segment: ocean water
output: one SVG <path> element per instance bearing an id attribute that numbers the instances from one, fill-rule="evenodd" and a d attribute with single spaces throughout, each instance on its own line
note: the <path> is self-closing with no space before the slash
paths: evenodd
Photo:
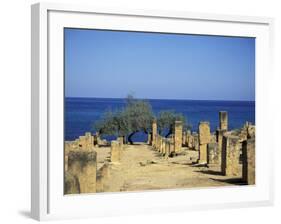
<path id="1" fill-rule="evenodd" d="M 210 121 L 211 131 L 215 131 L 219 124 L 219 111 L 223 110 L 228 112 L 228 117 L 229 129 L 241 128 L 246 121 L 248 121 L 255 124 L 255 101 L 218 101 L 196 100 L 168 100 L 150 99 L 149 101 L 153 109 L 153 113 L 157 115 L 162 110 L 173 110 L 176 112 L 181 113 L 185 116 L 188 123 L 192 125 L 192 131 L 198 131 L 198 123 L 201 121 Z M 113 110 L 124 107 L 127 104 L 125 99 L 94 98 L 75 98 L 65 97 L 65 140 L 73 140 L 78 137 L 89 131 L 94 132 L 93 123 L 100 118 L 105 111 L 109 109 Z M 146 141 L 146 135 L 142 133 L 138 133 L 132 137 L 134 141 Z M 109 140 L 113 139 L 112 135 L 104 137 Z"/>

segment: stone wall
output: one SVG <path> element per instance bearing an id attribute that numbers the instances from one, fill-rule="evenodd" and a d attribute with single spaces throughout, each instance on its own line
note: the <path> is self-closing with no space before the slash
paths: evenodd
<path id="1" fill-rule="evenodd" d="M 250 185 L 254 185 L 255 183 L 255 138 L 251 138 L 243 142 L 242 147 L 243 154 L 243 158 L 242 177 L 243 181 Z"/>
<path id="2" fill-rule="evenodd" d="M 65 189 L 66 193 L 76 193 L 79 189 L 79 193 L 92 193 L 96 192 L 96 183 L 97 161 L 97 156 L 95 151 L 90 152 L 88 151 L 70 151 L 68 154 L 68 175 L 70 174 L 74 181 L 76 178 L 77 182 L 77 186 L 79 182 L 79 188 L 75 189 L 74 188 L 72 192 L 69 191 L 69 188 Z M 66 185 L 69 183 L 65 181 Z"/>

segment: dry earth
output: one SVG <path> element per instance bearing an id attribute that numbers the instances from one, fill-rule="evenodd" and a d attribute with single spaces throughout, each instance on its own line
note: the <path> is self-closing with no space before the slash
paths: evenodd
<path id="1" fill-rule="evenodd" d="M 138 191 L 147 190 L 180 188 L 203 187 L 209 187 L 233 185 L 241 185 L 241 178 L 233 177 L 225 177 L 220 174 L 220 168 L 214 165 L 209 167 L 203 166 L 199 166 L 194 164 L 198 157 L 198 152 L 183 147 L 181 155 L 166 159 L 162 156 L 150 146 L 141 143 L 133 145 L 124 145 L 124 147 L 121 159 L 119 163 L 110 163 L 106 171 L 106 175 L 100 171 L 98 174 L 100 177 L 102 183 L 97 191 L 100 192 Z M 101 147 L 97 149 L 98 161 L 98 169 L 101 170 L 100 168 L 105 164 L 105 161 L 110 161 L 110 147 Z"/>

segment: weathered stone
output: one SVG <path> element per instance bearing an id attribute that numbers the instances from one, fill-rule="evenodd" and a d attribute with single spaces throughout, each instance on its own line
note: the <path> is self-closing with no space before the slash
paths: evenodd
<path id="1" fill-rule="evenodd" d="M 218 158 L 218 164 L 221 164 L 221 160 L 222 156 L 221 157 L 222 151 L 223 136 L 226 132 L 226 130 L 217 130 L 216 133 L 217 150 Z"/>
<path id="2" fill-rule="evenodd" d="M 97 160 L 97 156 L 95 151 L 90 152 L 88 151 L 70 151 L 68 155 L 68 172 L 79 180 L 79 185 L 80 193 L 92 193 L 96 192 L 96 180 Z"/>
<path id="3" fill-rule="evenodd" d="M 154 119 L 152 125 L 152 146 L 156 147 L 154 146 L 156 146 L 156 142 L 157 130 L 157 123 L 156 119 Z"/>
<path id="4" fill-rule="evenodd" d="M 220 111 L 219 114 L 219 129 L 222 130 L 228 130 L 228 115 L 226 111 Z"/>
<path id="5" fill-rule="evenodd" d="M 148 133 L 147 138 L 147 143 L 148 145 L 152 145 L 152 133 Z"/>
<path id="6" fill-rule="evenodd" d="M 169 157 L 170 153 L 170 140 L 168 139 L 166 139 L 165 150 L 165 158 L 167 159 Z"/>
<path id="7" fill-rule="evenodd" d="M 175 153 L 175 149 L 174 138 L 173 137 L 168 140 L 170 141 L 169 150 L 170 154 Z"/>
<path id="8" fill-rule="evenodd" d="M 208 144 L 210 141 L 211 134 L 210 133 L 210 126 L 209 122 L 200 122 L 199 125 L 199 144 Z"/>
<path id="9" fill-rule="evenodd" d="M 208 164 L 219 164 L 219 159 L 218 148 L 218 144 L 216 143 L 209 143 L 207 146 L 207 150 L 208 154 L 207 161 Z"/>
<path id="10" fill-rule="evenodd" d="M 222 149 L 221 169 L 223 175 L 230 176 L 238 176 L 239 174 L 239 166 L 240 148 L 239 137 L 235 136 L 223 136 Z"/>
<path id="11" fill-rule="evenodd" d="M 162 138 L 162 143 L 161 152 L 163 156 L 165 154 L 166 146 L 166 139 L 164 138 Z"/>
<path id="12" fill-rule="evenodd" d="M 67 194 L 79 194 L 80 192 L 80 190 L 79 181 L 77 177 L 66 171 L 65 174 L 64 179 L 65 177 L 64 184 L 64 193 Z"/>
<path id="13" fill-rule="evenodd" d="M 187 133 L 184 131 L 182 135 L 182 145 L 186 146 L 187 140 Z"/>
<path id="14" fill-rule="evenodd" d="M 243 159 L 242 173 L 242 177 L 243 181 L 250 185 L 254 185 L 255 183 L 255 138 L 253 138 L 247 140 L 242 143 Z"/>
<path id="15" fill-rule="evenodd" d="M 181 151 L 182 147 L 182 134 L 183 128 L 182 121 L 175 121 L 175 129 L 174 133 L 175 133 L 174 137 L 175 141 L 175 151 L 176 153 Z"/>
<path id="16" fill-rule="evenodd" d="M 200 122 L 199 125 L 199 158 L 198 162 L 201 163 L 207 163 L 207 144 L 210 143 L 210 127 L 209 122 Z"/>
<path id="17" fill-rule="evenodd" d="M 203 163 L 207 163 L 207 144 L 200 144 L 199 147 L 199 158 L 198 163 L 205 164 Z"/>
<path id="18" fill-rule="evenodd" d="M 121 157 L 121 153 L 120 144 L 118 141 L 111 141 L 111 162 L 119 162 Z"/>

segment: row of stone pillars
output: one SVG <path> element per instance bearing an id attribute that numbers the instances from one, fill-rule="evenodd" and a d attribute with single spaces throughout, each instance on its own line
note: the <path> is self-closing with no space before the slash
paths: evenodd
<path id="1" fill-rule="evenodd" d="M 255 138 L 245 138 L 241 139 L 239 136 L 235 136 L 228 132 L 228 116 L 226 111 L 220 111 L 219 114 L 219 127 L 216 132 L 216 142 L 211 142 L 210 126 L 209 122 L 199 122 L 199 156 L 198 163 L 207 164 L 218 164 L 221 168 L 221 174 L 228 176 L 239 176 L 239 165 L 240 161 L 241 149 L 242 147 L 242 179 L 249 184 L 255 184 Z M 246 133 L 246 137 L 250 135 Z"/>
<path id="2" fill-rule="evenodd" d="M 72 143 L 66 141 L 65 148 L 65 167 L 64 165 L 65 173 L 65 194 L 82 193 L 93 193 L 97 191 L 97 154 L 94 149 L 95 143 L 95 136 L 92 136 L 90 132 L 86 133 L 85 132 L 85 136 L 81 136 L 76 140 Z M 119 137 L 116 141 L 111 141 L 111 148 L 110 161 L 114 163 L 120 161 L 123 151 L 123 137 Z"/>
<path id="3" fill-rule="evenodd" d="M 175 121 L 175 124 L 174 133 L 172 136 L 172 138 L 165 138 L 158 134 L 157 131 L 157 123 L 155 119 L 152 124 L 152 133 L 151 137 L 148 137 L 148 139 L 152 138 L 151 141 L 152 146 L 154 149 L 158 149 L 159 152 L 168 156 L 172 154 L 176 154 L 180 152 L 182 148 L 183 136 L 183 126 L 182 121 Z"/>

